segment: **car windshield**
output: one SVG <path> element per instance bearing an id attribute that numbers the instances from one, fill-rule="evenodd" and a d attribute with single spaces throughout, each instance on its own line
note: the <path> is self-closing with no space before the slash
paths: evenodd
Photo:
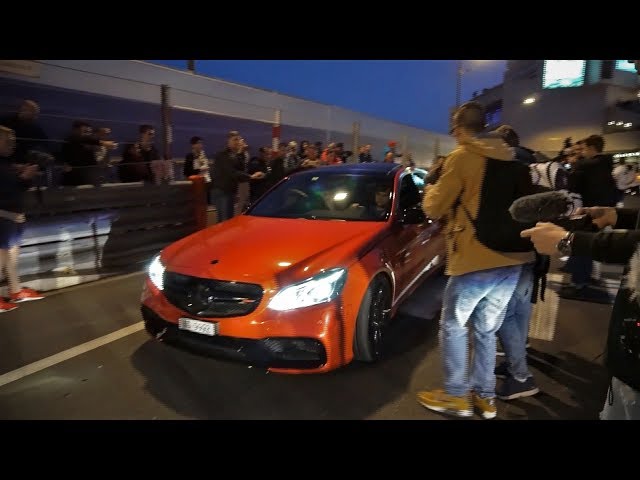
<path id="1" fill-rule="evenodd" d="M 277 186 L 247 211 L 247 215 L 266 217 L 287 218 L 302 218 L 316 220 L 374 221 L 385 221 L 390 217 L 393 187 L 393 176 L 378 173 L 367 174 L 324 173 L 318 170 L 293 175 Z"/>

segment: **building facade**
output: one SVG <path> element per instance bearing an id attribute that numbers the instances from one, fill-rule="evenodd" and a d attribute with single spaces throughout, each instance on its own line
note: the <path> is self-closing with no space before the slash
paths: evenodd
<path id="1" fill-rule="evenodd" d="M 496 127 L 502 124 L 512 125 L 520 135 L 521 144 L 555 157 L 561 149 L 565 139 L 571 137 L 573 142 L 593 134 L 604 135 L 606 152 L 627 156 L 628 161 L 637 161 L 640 148 L 640 77 L 635 69 L 635 65 L 625 60 L 509 60 L 502 85 L 479 92 L 473 98 L 487 107 L 489 127 Z"/>

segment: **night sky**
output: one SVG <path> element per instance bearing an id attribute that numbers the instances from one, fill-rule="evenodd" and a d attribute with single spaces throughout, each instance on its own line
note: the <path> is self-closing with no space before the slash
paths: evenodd
<path id="1" fill-rule="evenodd" d="M 381 118 L 441 133 L 447 133 L 449 108 L 455 103 L 456 79 L 456 61 L 447 60 L 230 60 L 196 60 L 197 73 L 251 86 L 258 87 L 322 103 L 339 106 Z M 491 87 L 501 83 L 506 61 L 502 60 L 469 60 L 464 63 L 466 72 L 463 77 L 462 101 L 470 99 L 473 91 Z M 150 60 L 186 70 L 186 60 Z"/>

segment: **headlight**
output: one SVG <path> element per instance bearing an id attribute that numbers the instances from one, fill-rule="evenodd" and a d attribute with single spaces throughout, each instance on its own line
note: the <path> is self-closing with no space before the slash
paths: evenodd
<path id="1" fill-rule="evenodd" d="M 148 271 L 149 277 L 151 281 L 159 290 L 163 290 L 163 276 L 165 269 L 160 260 L 160 255 L 157 255 L 152 261 L 149 266 Z"/>
<path id="2" fill-rule="evenodd" d="M 282 311 L 305 307 L 330 301 L 340 294 L 345 283 L 346 277 L 346 270 L 342 268 L 337 268 L 322 273 L 308 280 L 285 288 L 278 292 L 270 302 L 268 307 L 274 310 Z"/>

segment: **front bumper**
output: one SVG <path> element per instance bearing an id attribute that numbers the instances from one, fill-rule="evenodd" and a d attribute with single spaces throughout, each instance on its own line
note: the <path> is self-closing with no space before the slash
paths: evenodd
<path id="1" fill-rule="evenodd" d="M 243 338 L 218 335 L 212 337 L 182 330 L 176 324 L 164 320 L 147 306 L 143 305 L 141 310 L 147 332 L 154 337 L 189 348 L 200 353 L 242 362 L 261 367 L 285 369 L 316 369 L 325 365 L 327 360 L 326 351 L 322 343 L 316 339 L 300 337 L 270 337 L 262 339 Z"/>

